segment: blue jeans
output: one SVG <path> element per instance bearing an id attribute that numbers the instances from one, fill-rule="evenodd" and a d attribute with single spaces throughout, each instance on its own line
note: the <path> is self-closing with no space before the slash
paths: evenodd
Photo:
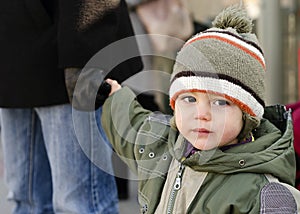
<path id="1" fill-rule="evenodd" d="M 93 213 L 114 214 L 118 213 L 118 201 L 116 185 L 113 173 L 111 158 L 111 150 L 103 133 L 103 130 L 98 130 L 97 126 L 101 128 L 101 124 L 95 119 L 95 112 L 80 112 L 72 110 L 71 105 L 57 105 L 57 106 L 33 108 L 34 109 L 1 109 L 1 134 L 3 146 L 6 182 L 9 190 L 8 198 L 15 202 L 14 214 L 23 214 L 73 213 L 84 214 Z M 101 115 L 101 110 L 97 110 L 96 113 Z"/>

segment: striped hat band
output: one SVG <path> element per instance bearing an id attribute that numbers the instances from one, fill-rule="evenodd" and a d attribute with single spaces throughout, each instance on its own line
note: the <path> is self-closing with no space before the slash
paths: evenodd
<path id="1" fill-rule="evenodd" d="M 238 80 L 226 75 L 220 74 L 213 74 L 209 72 L 198 72 L 184 71 L 177 74 L 173 79 L 171 84 L 169 93 L 170 97 L 170 104 L 173 110 L 175 107 L 175 101 L 179 94 L 189 91 L 196 92 L 214 93 L 222 95 L 227 99 L 238 105 L 243 111 L 257 117 L 262 118 L 264 111 L 264 101 L 259 98 L 251 89 L 244 85 Z"/>

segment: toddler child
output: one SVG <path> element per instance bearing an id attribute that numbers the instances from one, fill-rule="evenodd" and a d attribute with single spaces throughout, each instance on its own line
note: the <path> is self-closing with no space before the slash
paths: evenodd
<path id="1" fill-rule="evenodd" d="M 265 108 L 265 85 L 264 78 L 266 71 L 264 56 L 255 35 L 251 33 L 252 29 L 252 21 L 248 18 L 244 9 L 238 6 L 232 6 L 221 12 L 213 22 L 213 27 L 190 38 L 178 53 L 171 77 L 170 94 L 170 104 L 174 112 L 174 117 L 144 110 L 135 99 L 135 95 L 129 88 L 120 86 L 115 80 L 106 80 L 113 88 L 103 107 L 102 124 L 115 150 L 139 177 L 139 201 L 142 213 L 179 213 L 200 214 L 281 213 L 297 213 L 297 202 L 286 184 L 294 185 L 295 175 L 295 155 L 292 140 L 292 125 L 290 113 L 285 111 L 280 105 Z"/>

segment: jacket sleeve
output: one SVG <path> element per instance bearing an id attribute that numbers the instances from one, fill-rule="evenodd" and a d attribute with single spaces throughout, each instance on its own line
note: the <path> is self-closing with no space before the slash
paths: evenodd
<path id="1" fill-rule="evenodd" d="M 129 88 L 125 87 L 115 93 L 107 99 L 103 106 L 102 125 L 105 131 L 107 136 L 115 151 L 131 169 L 135 172 L 137 167 L 135 151 L 136 141 L 140 127 L 141 127 L 146 119 L 152 112 L 141 107 L 139 103 L 135 99 L 135 95 Z"/>
<path id="2" fill-rule="evenodd" d="M 129 88 L 125 87 L 108 98 L 104 104 L 102 118 L 102 125 L 108 137 L 110 142 L 117 153 L 130 168 L 134 173 L 139 169 L 139 176 L 144 179 L 147 178 L 153 174 L 156 176 L 164 177 L 168 170 L 169 163 L 171 160 L 171 155 L 169 150 L 168 141 L 170 135 L 176 137 L 176 131 L 171 130 L 170 125 L 170 115 L 166 115 L 159 112 L 152 112 L 141 107 L 141 106 L 135 99 L 135 95 Z"/>
<path id="3" fill-rule="evenodd" d="M 113 37 L 117 34 L 115 31 L 117 19 L 116 20 L 117 11 L 112 9 L 118 7 L 118 1 L 103 1 L 93 0 L 89 1 L 79 0 L 59 0 L 58 5 L 58 10 L 59 14 L 57 18 L 58 32 L 57 31 L 59 61 L 60 67 L 83 67 L 88 60 L 96 53 L 99 48 L 105 44 L 106 40 L 105 35 Z M 112 3 L 108 6 L 108 2 L 116 2 Z M 111 10 L 115 12 L 108 12 Z"/>
<path id="4" fill-rule="evenodd" d="M 88 67 L 99 68 L 107 72 L 107 77 L 118 80 L 118 82 L 122 82 L 129 77 L 141 70 L 143 66 L 135 37 L 127 6 L 125 0 L 71 0 L 59 0 L 58 7 L 59 14 L 57 17 L 57 35 L 59 68 L 66 68 L 73 67 L 77 68 Z"/>

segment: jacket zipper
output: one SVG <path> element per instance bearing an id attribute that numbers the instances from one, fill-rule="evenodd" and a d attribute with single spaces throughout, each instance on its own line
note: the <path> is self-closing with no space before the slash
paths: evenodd
<path id="1" fill-rule="evenodd" d="M 167 209 L 167 214 L 171 214 L 173 210 L 174 206 L 175 200 L 178 190 L 180 190 L 181 186 L 181 181 L 183 172 L 185 168 L 185 166 L 181 163 L 175 179 L 171 193 L 169 199 Z"/>

